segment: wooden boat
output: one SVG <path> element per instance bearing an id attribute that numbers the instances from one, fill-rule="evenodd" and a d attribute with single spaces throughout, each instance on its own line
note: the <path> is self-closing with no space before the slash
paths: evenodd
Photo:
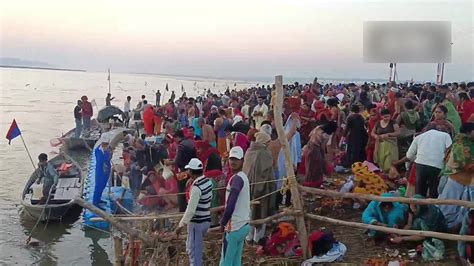
<path id="1" fill-rule="evenodd" d="M 58 183 L 55 189 L 52 190 L 51 197 L 47 203 L 47 204 L 42 203 L 37 194 L 39 193 L 34 193 L 33 186 L 41 186 L 41 190 L 43 185 L 36 185 L 35 181 L 41 170 L 38 169 L 32 174 L 26 184 L 21 197 L 21 203 L 23 206 L 26 213 L 33 218 L 43 221 L 50 220 L 56 220 L 60 219 L 68 213 L 72 208 L 76 206 L 74 202 L 74 198 L 83 196 L 84 185 L 84 181 L 81 168 L 78 163 L 68 156 L 64 154 L 60 154 L 48 161 L 57 169 L 64 164 L 70 165 L 69 169 L 59 176 Z"/>
<path id="2" fill-rule="evenodd" d="M 66 133 L 60 138 L 60 142 L 62 143 L 62 147 L 67 150 L 90 149 L 88 150 L 93 149 L 94 146 L 97 141 L 100 137 L 101 131 L 100 127 L 92 129 L 92 131 L 86 136 L 82 135 L 80 138 L 76 138 L 75 135 L 75 128 L 72 129 Z"/>

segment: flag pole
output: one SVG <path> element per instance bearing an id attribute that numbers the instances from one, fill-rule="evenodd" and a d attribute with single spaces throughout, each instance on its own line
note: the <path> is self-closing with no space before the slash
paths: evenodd
<path id="1" fill-rule="evenodd" d="M 21 139 L 28 155 L 31 162 L 35 171 L 36 171 L 36 166 L 29 151 L 29 149 L 28 149 L 23 137 L 21 133 L 20 135 Z"/>
<path id="2" fill-rule="evenodd" d="M 111 89 L 110 74 L 110 69 L 108 69 L 108 84 L 109 88 L 108 86 L 108 92 L 111 93 Z"/>

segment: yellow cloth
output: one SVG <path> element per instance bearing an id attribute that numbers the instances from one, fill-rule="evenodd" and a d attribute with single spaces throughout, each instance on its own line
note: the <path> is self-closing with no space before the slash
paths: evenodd
<path id="1" fill-rule="evenodd" d="M 352 165 L 352 171 L 354 175 L 354 179 L 358 185 L 354 189 L 354 193 L 368 194 L 379 195 L 387 191 L 388 187 L 385 183 L 382 177 L 373 172 L 369 171 L 367 166 L 359 162 L 357 162 Z"/>

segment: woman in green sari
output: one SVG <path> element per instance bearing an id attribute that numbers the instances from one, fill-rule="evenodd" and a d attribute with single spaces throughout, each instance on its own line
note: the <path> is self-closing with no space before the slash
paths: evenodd
<path id="1" fill-rule="evenodd" d="M 436 205 L 419 205 L 411 204 L 408 213 L 408 220 L 406 225 L 403 229 L 408 229 L 422 231 L 447 232 L 447 224 L 444 215 Z M 404 241 L 421 241 L 425 239 L 425 236 L 414 235 L 412 236 L 401 236 L 390 238 L 391 242 L 396 243 L 400 243 Z M 418 199 L 423 199 L 424 197 L 420 195 L 414 195 L 413 198 Z"/>
<path id="2" fill-rule="evenodd" d="M 457 135 L 451 147 L 447 153 L 445 161 L 445 166 L 441 173 L 441 178 L 438 190 L 439 194 L 438 199 L 449 199 L 470 201 L 474 201 L 474 123 L 466 123 L 461 130 L 461 134 Z M 461 223 L 468 209 L 467 208 L 455 205 L 439 205 L 440 210 L 442 211 L 446 219 L 449 228 L 457 229 Z"/>
<path id="3" fill-rule="evenodd" d="M 443 103 L 443 105 L 447 108 L 448 112 L 446 118 L 452 124 L 454 128 L 455 134 L 456 135 L 460 133 L 460 129 L 462 124 L 461 118 L 455 106 L 450 100 L 446 99 L 445 99 Z"/>
<path id="4" fill-rule="evenodd" d="M 417 111 L 414 104 L 411 100 L 407 100 L 404 105 L 405 105 L 405 111 L 401 112 L 400 116 L 397 117 L 397 123 L 400 127 L 400 134 L 398 138 L 399 156 L 404 157 L 413 139 L 417 129 L 419 129 L 421 125 L 421 119 Z"/>
<path id="5" fill-rule="evenodd" d="M 389 109 L 381 109 L 381 115 L 382 119 L 378 121 L 371 133 L 372 137 L 376 139 L 376 143 L 374 153 L 374 160 L 381 170 L 385 172 L 388 172 L 393 163 L 399 159 L 399 155 L 397 142 L 397 138 L 400 133 L 400 129 L 398 125 L 395 121 L 391 120 L 391 115 Z"/>

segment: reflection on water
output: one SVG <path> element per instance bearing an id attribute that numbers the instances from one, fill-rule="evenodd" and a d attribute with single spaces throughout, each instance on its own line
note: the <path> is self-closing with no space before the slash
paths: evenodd
<path id="1" fill-rule="evenodd" d="M 93 242 L 89 245 L 90 253 L 90 257 L 92 265 L 112 265 L 111 260 L 112 262 L 112 258 L 109 260 L 108 254 L 106 250 L 99 244 L 99 240 L 102 239 L 110 239 L 110 234 L 105 232 L 98 231 L 94 229 L 90 228 L 85 228 L 85 235 L 86 237 L 91 239 L 92 241 Z"/>

